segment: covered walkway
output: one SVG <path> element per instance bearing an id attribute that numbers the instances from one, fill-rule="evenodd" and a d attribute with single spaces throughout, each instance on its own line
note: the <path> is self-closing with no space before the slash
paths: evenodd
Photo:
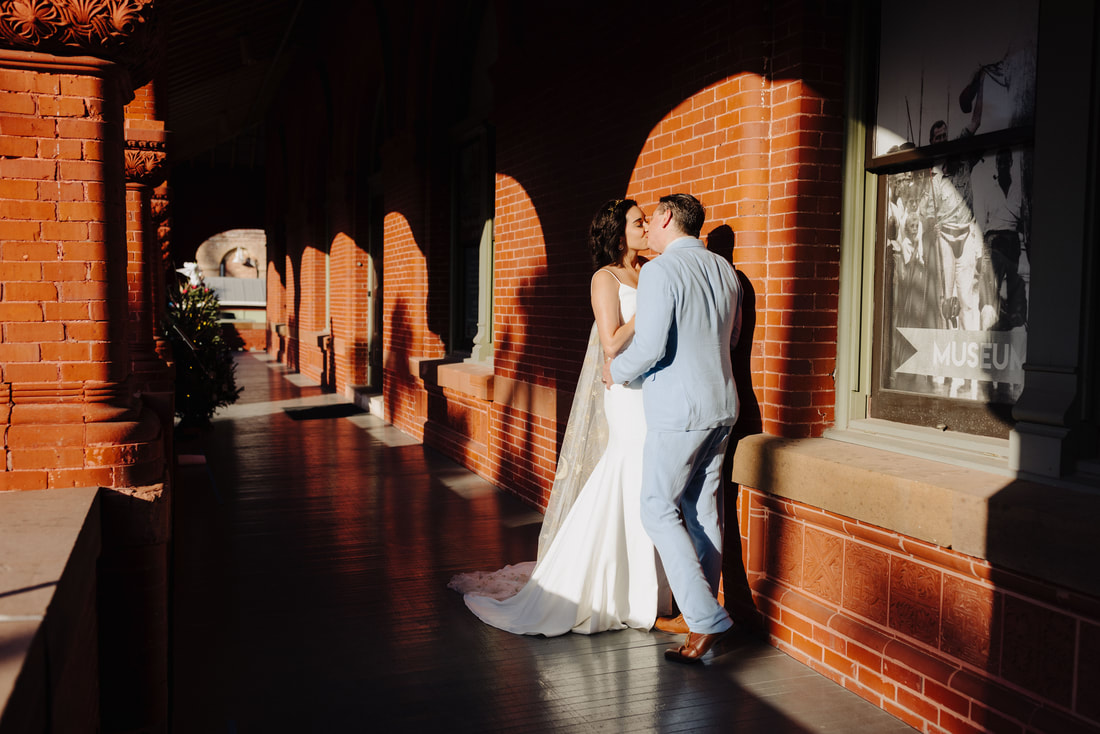
<path id="1" fill-rule="evenodd" d="M 658 632 L 622 631 L 593 636 L 517 637 L 483 625 L 445 585 L 455 571 L 493 568 L 535 556 L 540 515 L 471 473 L 354 406 L 303 381 L 263 355 L 240 354 L 237 380 L 245 389 L 238 404 L 220 413 L 208 435 L 176 442 L 180 465 L 175 493 L 171 673 L 173 731 L 177 734 L 432 731 L 690 732 L 891 734 L 912 729 L 759 640 L 733 635 L 706 667 L 681 667 L 664 661 L 661 652 L 677 638 Z"/>

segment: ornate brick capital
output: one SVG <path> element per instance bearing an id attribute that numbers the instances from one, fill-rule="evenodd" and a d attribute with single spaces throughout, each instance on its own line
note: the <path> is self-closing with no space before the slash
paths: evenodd
<path id="1" fill-rule="evenodd" d="M 148 72 L 152 55 L 156 52 L 157 40 L 156 20 L 158 0 L 0 0 L 0 45 L 11 48 L 63 55 L 88 55 L 117 62 L 127 67 L 139 87 Z"/>
<path id="2" fill-rule="evenodd" d="M 167 173 L 165 144 L 161 142 L 127 140 L 125 152 L 125 171 L 127 183 L 140 183 L 154 188 L 166 179 Z"/>

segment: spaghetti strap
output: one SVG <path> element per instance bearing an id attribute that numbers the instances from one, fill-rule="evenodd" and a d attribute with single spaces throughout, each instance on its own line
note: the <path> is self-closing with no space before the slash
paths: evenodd
<path id="1" fill-rule="evenodd" d="M 606 272 L 612 276 L 620 285 L 625 285 L 614 272 L 605 267 L 600 269 L 596 272 Z"/>

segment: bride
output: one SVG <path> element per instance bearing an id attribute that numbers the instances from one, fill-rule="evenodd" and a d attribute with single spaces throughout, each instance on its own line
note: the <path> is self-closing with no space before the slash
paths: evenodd
<path id="1" fill-rule="evenodd" d="M 629 627 L 649 630 L 658 614 L 658 596 L 670 600 L 654 548 L 640 520 L 641 450 L 646 434 L 641 383 L 604 388 L 600 381 L 601 363 L 623 350 L 633 338 L 636 290 L 639 272 L 645 260 L 638 254 L 647 248 L 648 221 L 634 200 L 609 200 L 595 215 L 590 228 L 589 243 L 597 269 L 591 280 L 591 298 L 595 324 L 576 393 L 539 542 L 538 560 L 487 573 L 459 574 L 448 585 L 464 594 L 465 603 L 482 621 L 511 633 L 553 636 L 571 632 L 586 634 Z M 603 446 L 602 431 L 606 430 L 606 448 L 600 456 L 597 452 Z"/>

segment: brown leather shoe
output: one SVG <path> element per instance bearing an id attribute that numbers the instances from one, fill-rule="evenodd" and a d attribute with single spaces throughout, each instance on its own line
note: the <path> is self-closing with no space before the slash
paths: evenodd
<path id="1" fill-rule="evenodd" d="M 712 634 L 705 634 L 689 632 L 687 639 L 684 644 L 678 647 L 666 649 L 665 658 L 673 662 L 688 663 L 700 663 L 703 655 L 708 651 L 722 638 L 727 634 L 728 630 Z"/>
<path id="2" fill-rule="evenodd" d="M 690 631 L 687 624 L 684 619 L 682 614 L 675 617 L 659 617 L 655 620 L 654 627 L 660 631 L 672 634 L 688 634 Z"/>

